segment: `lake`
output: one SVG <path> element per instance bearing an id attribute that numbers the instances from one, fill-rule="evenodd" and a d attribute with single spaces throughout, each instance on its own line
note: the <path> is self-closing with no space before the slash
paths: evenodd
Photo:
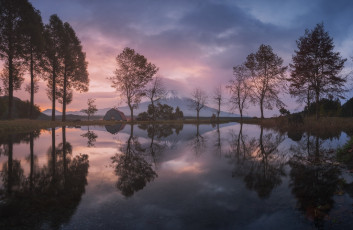
<path id="1" fill-rule="evenodd" d="M 281 133 L 255 125 L 241 125 L 236 123 L 218 125 L 133 125 L 74 127 L 66 127 L 5 136 L 0 137 L 0 229 L 270 229 L 352 229 L 353 219 L 353 175 L 349 167 L 336 161 L 336 149 L 344 144 L 349 138 L 344 132 L 331 136 L 315 136 L 304 133 Z"/>

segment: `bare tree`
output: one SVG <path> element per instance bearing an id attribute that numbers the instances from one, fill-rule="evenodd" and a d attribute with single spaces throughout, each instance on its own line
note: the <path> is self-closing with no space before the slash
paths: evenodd
<path id="1" fill-rule="evenodd" d="M 251 87 L 249 83 L 250 74 L 251 74 L 248 68 L 243 64 L 244 65 L 240 65 L 233 67 L 233 78 L 231 79 L 226 87 L 229 91 L 231 95 L 230 102 L 234 110 L 238 109 L 240 114 L 241 120 L 242 122 L 243 116 L 243 110 L 248 107 L 247 106 L 247 102 L 250 100 L 251 96 Z"/>
<path id="2" fill-rule="evenodd" d="M 199 114 L 200 110 L 204 108 L 206 104 L 207 96 L 205 92 L 199 88 L 195 88 L 192 93 L 191 97 L 192 97 L 190 101 L 189 106 L 191 109 L 195 109 L 197 112 L 197 120 L 199 123 Z"/>
<path id="3" fill-rule="evenodd" d="M 279 93 L 283 87 L 281 89 L 281 84 L 284 79 L 284 74 L 287 68 L 287 67 L 282 66 L 283 62 L 282 58 L 278 57 L 273 51 L 271 46 L 262 44 L 256 53 L 251 53 L 247 58 L 245 65 L 251 72 L 251 82 L 253 90 L 252 94 L 254 103 L 259 104 L 261 113 L 261 118 L 264 118 L 264 108 L 267 109 L 272 110 L 274 105 L 279 109 L 285 105 L 279 97 Z"/>
<path id="4" fill-rule="evenodd" d="M 151 102 L 151 103 L 153 110 L 153 120 L 155 120 L 155 103 L 159 101 L 161 99 L 166 97 L 167 95 L 167 90 L 166 90 L 161 77 L 160 76 L 156 76 L 150 84 L 145 91 L 145 95 Z"/>
<path id="5" fill-rule="evenodd" d="M 217 120 L 219 123 L 219 118 L 221 110 L 222 100 L 223 102 L 222 90 L 222 86 L 220 85 L 214 89 L 213 99 L 215 103 L 216 102 L 218 107 L 217 110 Z"/>
<path id="6" fill-rule="evenodd" d="M 154 64 L 148 62 L 146 58 L 138 53 L 133 49 L 126 47 L 116 58 L 117 63 L 118 67 L 115 71 L 115 76 L 109 78 L 112 82 L 112 86 L 119 92 L 121 97 L 125 98 L 125 101 L 128 105 L 130 109 L 131 115 L 131 121 L 133 121 L 133 110 L 138 107 L 138 105 L 145 94 L 144 90 L 147 83 L 151 81 L 153 76 L 157 73 L 158 69 Z"/>

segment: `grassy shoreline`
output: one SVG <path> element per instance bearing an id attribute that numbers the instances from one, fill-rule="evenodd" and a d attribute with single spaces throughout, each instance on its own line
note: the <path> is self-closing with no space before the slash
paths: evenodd
<path id="1" fill-rule="evenodd" d="M 52 128 L 64 126 L 74 127 L 81 126 L 95 126 L 93 125 L 100 126 L 106 125 L 127 124 L 131 124 L 131 122 L 117 121 L 92 120 L 90 121 L 68 121 L 64 122 L 60 121 L 35 120 L 24 119 L 17 119 L 13 120 L 4 120 L 0 121 L 0 134 L 14 133 L 27 132 L 34 130 Z M 161 124 L 197 124 L 197 119 L 187 119 L 185 120 L 158 121 L 153 122 L 149 121 L 134 121 L 133 124 L 148 124 L 152 123 Z M 210 119 L 201 119 L 198 124 L 211 124 Z M 234 119 L 221 119 L 219 123 L 223 123 L 234 122 Z"/>
<path id="2" fill-rule="evenodd" d="M 265 128 L 273 129 L 283 133 L 288 132 L 294 133 L 295 132 L 307 132 L 315 135 L 322 136 L 322 135 L 331 136 L 337 135 L 343 131 L 349 135 L 353 135 L 353 117 L 321 117 L 318 121 L 314 117 L 304 118 L 303 123 L 295 124 L 289 124 L 287 117 L 277 117 L 275 118 L 268 118 L 262 119 L 254 118 L 244 119 L 242 123 L 249 124 L 256 124 L 261 126 Z"/>
<path id="3" fill-rule="evenodd" d="M 255 118 L 243 118 L 243 124 L 253 124 L 262 126 L 265 128 L 273 129 L 282 132 L 299 132 L 322 133 L 335 133 L 343 131 L 350 134 L 353 134 L 353 118 L 331 117 L 324 117 L 317 121 L 315 118 L 305 118 L 303 124 L 289 124 L 286 117 L 278 117 L 274 118 L 267 118 L 263 119 Z M 17 120 L 6 120 L 0 121 L 0 134 L 23 132 L 39 129 L 46 129 L 55 127 L 66 126 L 110 125 L 120 124 L 124 123 L 127 124 L 131 124 L 131 122 L 97 120 L 85 121 L 65 121 L 67 122 L 55 121 L 55 122 L 43 120 L 15 119 Z M 157 121 L 153 122 L 149 121 L 134 121 L 133 124 L 149 124 L 151 123 L 162 124 L 216 124 L 211 122 L 209 118 L 202 118 L 198 123 L 196 119 L 190 119 L 165 121 Z M 219 123 L 240 122 L 240 118 L 221 118 Z"/>

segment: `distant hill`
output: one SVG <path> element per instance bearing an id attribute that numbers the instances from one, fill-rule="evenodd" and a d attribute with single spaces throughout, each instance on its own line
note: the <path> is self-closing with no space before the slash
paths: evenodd
<path id="1" fill-rule="evenodd" d="M 167 98 L 159 101 L 159 103 L 163 104 L 167 104 L 175 109 L 177 105 L 184 114 L 184 116 L 191 117 L 196 117 L 196 111 L 188 107 L 190 98 L 185 98 L 187 97 L 182 98 L 176 97 L 170 97 L 172 98 Z M 211 117 L 213 113 L 216 114 L 217 110 L 213 108 L 206 106 L 200 111 L 200 116 L 203 117 Z M 144 102 L 139 105 L 139 108 L 134 110 L 134 115 L 138 115 L 139 113 L 147 111 L 149 103 L 151 102 Z M 237 114 L 221 111 L 220 116 L 223 117 L 239 117 L 239 115 Z M 107 111 L 112 108 L 105 108 L 101 109 L 98 109 L 97 113 L 95 113 L 95 116 L 104 116 Z M 125 115 L 129 116 L 130 114 L 130 110 L 128 106 L 123 106 L 125 107 L 119 107 L 118 109 L 122 111 Z M 80 111 L 67 111 L 66 113 L 67 115 L 71 114 L 72 115 L 84 116 L 87 115 Z M 44 111 L 43 112 L 43 113 L 49 116 L 51 116 L 52 109 L 48 109 Z M 57 117 L 62 115 L 62 113 L 58 111 L 56 111 L 56 112 Z"/>

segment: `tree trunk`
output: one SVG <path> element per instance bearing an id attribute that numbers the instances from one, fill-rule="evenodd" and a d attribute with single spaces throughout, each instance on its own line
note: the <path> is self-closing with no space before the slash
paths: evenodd
<path id="1" fill-rule="evenodd" d="M 242 124 L 243 121 L 243 113 L 242 109 L 239 110 L 240 114 L 240 120 Z"/>
<path id="2" fill-rule="evenodd" d="M 55 89 L 56 85 L 56 81 L 55 83 L 56 79 L 55 79 L 56 77 L 55 68 L 53 68 L 53 72 L 52 75 L 53 73 L 52 79 L 53 77 L 52 82 L 52 119 L 50 120 L 55 121 L 55 101 L 56 87 Z"/>
<path id="3" fill-rule="evenodd" d="M 309 117 L 310 111 L 309 112 L 310 102 L 310 91 L 308 88 L 307 93 L 307 103 L 306 101 L 307 105 L 307 115 L 306 113 L 307 117 Z"/>
<path id="4" fill-rule="evenodd" d="M 131 122 L 133 122 L 133 107 L 129 104 L 131 103 L 128 103 L 130 110 L 131 118 Z"/>
<path id="5" fill-rule="evenodd" d="M 155 109 L 154 102 L 151 98 L 152 109 L 153 107 L 152 114 L 152 118 L 154 122 L 156 120 L 155 115 Z"/>
<path id="6" fill-rule="evenodd" d="M 34 63 L 33 58 L 33 53 L 31 49 L 30 60 L 30 76 L 31 80 L 30 85 L 30 112 L 29 117 L 30 119 L 34 119 L 33 115 L 34 99 L 34 66 L 33 68 Z"/>
<path id="7" fill-rule="evenodd" d="M 319 112 L 320 108 L 319 103 L 319 94 L 320 93 L 316 92 L 316 120 L 319 120 L 320 115 Z"/>
<path id="8" fill-rule="evenodd" d="M 197 110 L 197 122 L 199 122 L 199 110 Z"/>
<path id="9" fill-rule="evenodd" d="M 65 65 L 63 84 L 64 82 L 63 87 L 63 103 L 62 118 L 62 122 L 65 122 L 66 120 L 66 105 L 67 89 L 66 91 L 67 83 L 67 72 L 66 67 Z"/>
<path id="10" fill-rule="evenodd" d="M 8 59 L 9 63 L 9 79 L 8 100 L 8 119 L 10 120 L 12 119 L 12 115 L 13 99 L 13 83 L 14 79 L 13 72 L 13 59 L 12 54 L 10 54 Z"/>
<path id="11" fill-rule="evenodd" d="M 217 119 L 219 123 L 220 110 L 221 102 L 219 98 L 218 100 L 218 105 L 217 118 Z"/>
<path id="12" fill-rule="evenodd" d="M 263 99 L 261 99 L 260 102 L 260 107 L 261 115 L 261 119 L 264 119 L 264 115 L 263 106 Z"/>

